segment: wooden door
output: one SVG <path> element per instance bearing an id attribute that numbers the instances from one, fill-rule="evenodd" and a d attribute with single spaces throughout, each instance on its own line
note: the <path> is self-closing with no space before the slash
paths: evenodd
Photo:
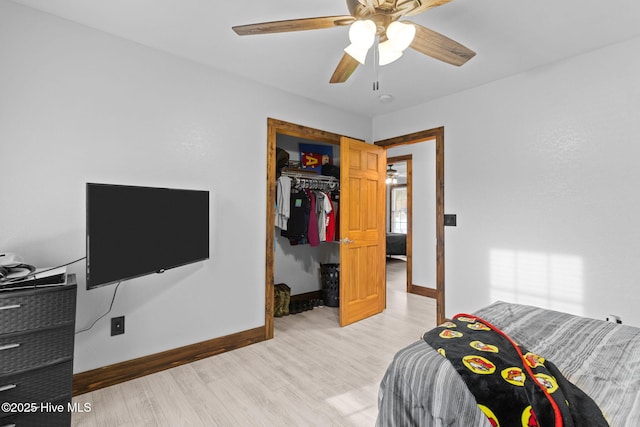
<path id="1" fill-rule="evenodd" d="M 382 312 L 386 305 L 385 226 L 385 185 L 386 153 L 383 148 L 346 137 L 340 137 L 341 190 L 339 210 L 341 247 L 340 252 L 340 325 L 344 326 Z"/>

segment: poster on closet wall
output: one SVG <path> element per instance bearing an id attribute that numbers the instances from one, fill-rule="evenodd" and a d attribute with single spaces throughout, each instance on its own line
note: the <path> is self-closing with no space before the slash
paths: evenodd
<path id="1" fill-rule="evenodd" d="M 301 166 L 303 169 L 320 173 L 323 164 L 333 164 L 333 146 L 328 145 L 306 144 L 300 143 L 299 146 Z"/>

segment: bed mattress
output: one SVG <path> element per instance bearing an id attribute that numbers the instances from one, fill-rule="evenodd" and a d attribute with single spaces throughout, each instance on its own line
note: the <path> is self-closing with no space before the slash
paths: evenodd
<path id="1" fill-rule="evenodd" d="M 509 335 L 516 342 L 554 363 L 566 378 L 581 389 L 595 401 L 612 427 L 640 426 L 640 328 L 597 320 L 531 306 L 497 302 L 472 314 L 488 321 Z M 492 427 L 477 405 L 473 396 L 452 365 L 424 341 L 420 340 L 397 352 L 380 385 L 377 426 L 429 426 Z"/>

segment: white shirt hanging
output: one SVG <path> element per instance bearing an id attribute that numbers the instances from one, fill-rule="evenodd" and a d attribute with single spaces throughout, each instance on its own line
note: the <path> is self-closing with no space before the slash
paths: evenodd
<path id="1" fill-rule="evenodd" d="M 276 208 L 275 225 L 282 230 L 287 230 L 287 226 L 290 215 L 290 204 L 291 182 L 291 178 L 284 176 L 280 176 L 277 181 Z"/>

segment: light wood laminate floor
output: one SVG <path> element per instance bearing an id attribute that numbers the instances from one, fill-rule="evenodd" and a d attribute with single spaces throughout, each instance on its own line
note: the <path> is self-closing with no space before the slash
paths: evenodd
<path id="1" fill-rule="evenodd" d="M 338 308 L 323 307 L 297 314 L 275 319 L 275 335 L 274 339 L 82 395 L 73 398 L 79 405 L 90 404 L 91 412 L 73 414 L 73 426 L 101 427 L 144 426 L 373 426 L 377 415 L 377 396 L 379 383 L 394 354 L 403 347 L 417 340 L 423 332 L 435 326 L 435 300 L 405 293 L 404 261 L 392 260 L 387 263 L 387 308 L 383 313 L 342 328 L 338 324 Z"/>

